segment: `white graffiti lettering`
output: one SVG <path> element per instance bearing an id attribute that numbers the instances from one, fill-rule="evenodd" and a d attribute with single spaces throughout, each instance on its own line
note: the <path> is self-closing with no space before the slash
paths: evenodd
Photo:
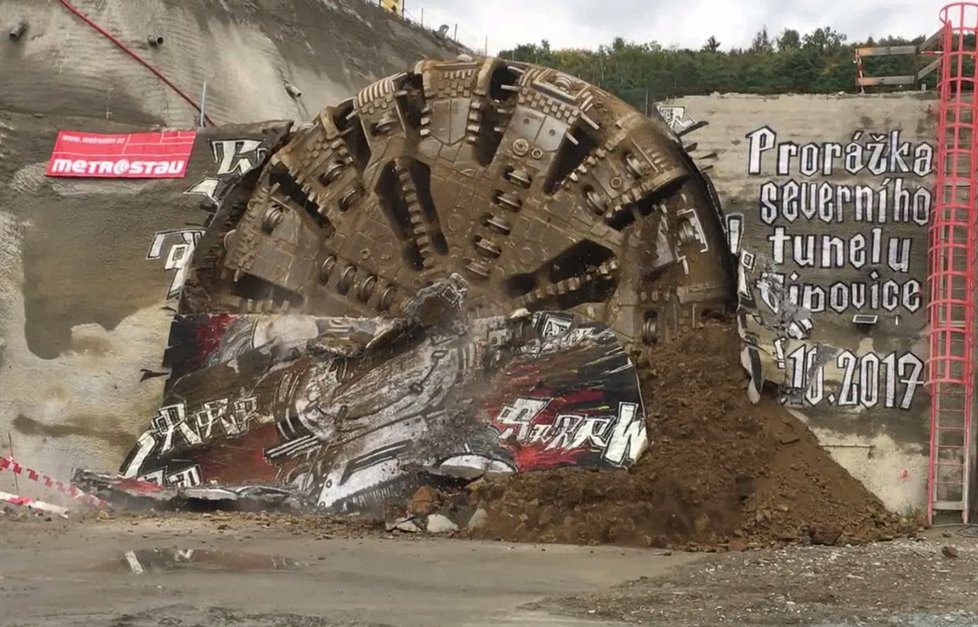
<path id="1" fill-rule="evenodd" d="M 831 353 L 824 359 L 819 359 L 821 351 L 827 350 L 816 346 L 801 345 L 787 354 L 786 387 L 790 390 L 804 390 L 804 404 L 815 406 L 824 401 L 831 405 L 852 408 L 861 407 L 869 409 L 878 407 L 907 410 L 911 407 L 917 392 L 925 383 L 923 375 L 924 365 L 923 360 L 911 352 L 891 353 L 882 356 L 874 352 L 858 355 L 849 350 L 838 351 L 833 362 L 841 375 L 838 388 L 832 391 L 826 390 L 824 368 L 831 359 Z"/>
<path id="2" fill-rule="evenodd" d="M 521 398 L 503 407 L 495 421 L 497 428 L 503 427 L 499 435 L 500 440 L 514 440 L 520 443 L 541 445 L 544 451 L 585 450 L 603 451 L 602 458 L 617 466 L 627 465 L 635 461 L 647 445 L 644 420 L 637 403 L 620 403 L 617 416 L 589 416 L 574 414 L 559 414 L 549 423 L 533 423 L 550 403 L 549 399 Z"/>
<path id="3" fill-rule="evenodd" d="M 871 228 L 868 238 L 862 232 L 847 237 L 825 234 L 789 234 L 783 226 L 774 228 L 767 238 L 771 245 L 772 261 L 779 265 L 789 261 L 802 268 L 844 268 L 848 266 L 859 269 L 867 265 L 879 266 L 885 264 L 890 270 L 900 273 L 908 273 L 910 266 L 910 255 L 913 239 L 909 237 L 884 237 L 883 228 Z"/>
<path id="4" fill-rule="evenodd" d="M 923 307 L 923 286 L 920 280 L 913 278 L 902 280 L 890 279 L 882 280 L 879 272 L 872 270 L 866 275 L 867 281 L 837 281 L 828 285 L 799 281 L 800 275 L 796 272 L 786 275 L 779 273 L 763 273 L 757 284 L 763 302 L 777 314 L 777 305 L 770 301 L 770 290 L 766 288 L 774 281 L 785 287 L 790 302 L 813 313 L 833 312 L 843 314 L 852 311 L 879 311 L 894 312 L 901 310 L 914 314 Z"/>
<path id="5" fill-rule="evenodd" d="M 926 143 L 915 144 L 901 139 L 902 131 L 898 129 L 885 133 L 870 133 L 865 138 L 863 131 L 855 131 L 850 142 L 844 145 L 836 142 L 810 143 L 800 147 L 792 141 L 779 142 L 776 132 L 767 125 L 747 134 L 748 143 L 748 175 L 760 175 L 763 170 L 763 156 L 772 150 L 777 157 L 775 171 L 778 176 L 789 176 L 795 173 L 810 177 L 816 175 L 831 176 L 841 169 L 855 176 L 864 170 L 879 177 L 884 174 L 911 174 L 921 177 L 930 175 L 934 169 L 934 148 Z"/>
<path id="6" fill-rule="evenodd" d="M 759 200 L 759 216 L 764 224 L 771 225 L 779 221 L 793 223 L 799 220 L 815 220 L 828 224 L 838 224 L 848 221 L 873 224 L 910 223 L 925 227 L 929 222 L 933 199 L 932 191 L 925 186 L 914 187 L 901 178 L 883 180 L 879 186 L 807 182 L 799 183 L 793 180 L 783 183 L 768 181 L 761 185 Z"/>
<path id="7" fill-rule="evenodd" d="M 212 140 L 210 144 L 214 160 L 218 165 L 215 175 L 201 180 L 196 183 L 184 193 L 202 195 L 216 203 L 221 195 L 222 181 L 232 174 L 243 175 L 257 167 L 262 163 L 267 153 L 267 149 L 262 141 L 253 139 L 231 139 L 229 140 Z"/>
<path id="8" fill-rule="evenodd" d="M 636 403 L 620 403 L 617 417 L 602 458 L 615 466 L 624 466 L 635 462 L 647 445 L 647 435 L 645 421 Z"/>
<path id="9" fill-rule="evenodd" d="M 518 441 L 524 441 L 528 439 L 531 425 L 534 418 L 540 414 L 549 403 L 549 399 L 536 399 L 519 397 L 512 404 L 504 406 L 497 419 L 498 424 L 506 425 L 506 429 L 498 436 L 503 441 L 514 437 Z"/>
<path id="10" fill-rule="evenodd" d="M 257 397 L 248 397 L 231 402 L 227 398 L 203 404 L 200 409 L 189 414 L 185 402 L 162 407 L 152 421 L 149 433 L 155 443 L 160 443 L 158 454 L 164 454 L 174 449 L 177 445 L 174 436 L 179 435 L 185 445 L 190 446 L 200 445 L 218 435 L 213 429 L 214 425 L 219 425 L 224 436 L 233 437 L 243 434 L 248 428 L 250 420 L 257 414 Z M 149 452 L 148 450 L 138 463 L 133 459 L 132 467 L 137 470 Z"/>
<path id="11" fill-rule="evenodd" d="M 217 172 L 217 176 L 235 173 L 242 175 L 255 168 L 264 158 L 266 151 L 261 140 L 249 139 L 235 139 L 231 140 L 211 140 L 211 147 L 214 158 L 219 165 Z"/>
<path id="12" fill-rule="evenodd" d="M 685 106 L 677 106 L 659 105 L 657 109 L 662 118 L 673 131 L 678 133 L 695 125 L 696 121 L 689 115 Z"/>
<path id="13" fill-rule="evenodd" d="M 187 271 L 196 246 L 204 232 L 203 228 L 191 228 L 157 232 L 154 236 L 146 260 L 155 260 L 164 258 L 164 271 L 175 271 L 167 292 L 167 299 L 175 298 L 180 292 L 186 280 Z"/>

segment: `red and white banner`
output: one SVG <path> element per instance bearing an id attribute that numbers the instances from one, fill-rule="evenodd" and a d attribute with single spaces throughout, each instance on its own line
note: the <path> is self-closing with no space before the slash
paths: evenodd
<path id="1" fill-rule="evenodd" d="M 0 471 L 6 470 L 35 482 L 41 483 L 46 487 L 51 488 L 75 500 L 94 507 L 102 508 L 109 506 L 104 500 L 86 493 L 74 486 L 55 479 L 46 474 L 21 465 L 10 457 L 0 458 Z"/>
<path id="2" fill-rule="evenodd" d="M 47 176 L 59 177 L 112 178 L 183 178 L 186 174 L 187 167 L 197 132 L 191 130 L 125 134 L 98 134 L 70 131 L 60 131 L 46 172 Z"/>
<path id="3" fill-rule="evenodd" d="M 56 514 L 67 519 L 69 511 L 67 508 L 41 501 L 28 497 L 13 494 L 8 492 L 0 491 L 0 502 L 4 502 L 37 510 Z"/>

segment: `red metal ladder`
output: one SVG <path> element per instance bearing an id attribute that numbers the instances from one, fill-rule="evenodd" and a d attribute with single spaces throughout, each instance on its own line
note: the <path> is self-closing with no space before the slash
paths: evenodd
<path id="1" fill-rule="evenodd" d="M 936 195 L 930 230 L 929 270 L 929 340 L 928 382 L 931 395 L 931 428 L 928 485 L 928 522 L 941 512 L 959 512 L 963 523 L 969 520 L 969 491 L 974 462 L 972 423 L 974 404 L 975 293 L 978 198 L 978 135 L 978 102 L 974 97 L 978 83 L 978 43 L 978 3 L 959 2 L 948 5 L 942 11 L 942 49 L 939 88 Z"/>

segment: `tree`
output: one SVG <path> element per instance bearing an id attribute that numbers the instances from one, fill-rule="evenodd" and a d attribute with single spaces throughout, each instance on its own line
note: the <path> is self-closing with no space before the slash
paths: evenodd
<path id="1" fill-rule="evenodd" d="M 792 49 L 798 49 L 801 45 L 801 37 L 798 31 L 793 29 L 785 29 L 780 34 L 777 41 L 777 47 L 779 52 L 783 52 Z"/>
<path id="2" fill-rule="evenodd" d="M 844 34 L 835 31 L 830 27 L 823 27 L 805 35 L 802 39 L 802 48 L 811 49 L 821 52 L 836 50 L 842 47 L 847 38 Z"/>
<path id="3" fill-rule="evenodd" d="M 749 52 L 757 54 L 771 53 L 774 52 L 774 46 L 771 40 L 770 40 L 766 26 L 763 26 L 761 30 L 756 34 L 749 49 Z"/>
<path id="4" fill-rule="evenodd" d="M 501 52 L 500 56 L 518 61 L 527 61 L 555 68 L 611 91 L 637 108 L 644 108 L 647 101 L 715 92 L 738 92 L 758 94 L 856 92 L 855 66 L 852 62 L 855 44 L 849 44 L 845 35 L 828 27 L 818 28 L 803 35 L 793 29 L 783 29 L 775 39 L 771 37 L 767 28 L 763 26 L 754 37 L 750 48 L 721 50 L 719 40 L 712 35 L 699 50 L 665 48 L 656 42 L 636 43 L 619 36 L 596 49 L 555 49 L 545 40 L 535 44 L 522 44 L 511 50 Z M 880 64 L 870 70 L 872 75 L 906 75 L 918 70 L 927 59 L 872 57 L 865 64 Z M 880 45 L 903 45 L 911 41 L 890 37 L 878 39 Z"/>

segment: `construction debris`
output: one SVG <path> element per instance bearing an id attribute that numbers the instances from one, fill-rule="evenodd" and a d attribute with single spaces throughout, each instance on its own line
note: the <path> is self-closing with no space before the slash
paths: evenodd
<path id="1" fill-rule="evenodd" d="M 667 345 L 654 346 L 640 369 L 648 418 L 650 452 L 626 473 L 612 478 L 603 473 L 564 469 L 483 481 L 474 494 L 474 503 L 488 512 L 488 524 L 473 534 L 477 537 L 542 542 L 618 544 L 699 549 L 719 547 L 735 550 L 793 543 L 854 544 L 916 532 L 921 521 L 903 519 L 888 512 L 881 502 L 831 458 L 808 428 L 771 398 L 754 405 L 745 396 L 746 373 L 729 365 L 736 363 L 740 346 L 734 323 L 714 322 Z"/>

